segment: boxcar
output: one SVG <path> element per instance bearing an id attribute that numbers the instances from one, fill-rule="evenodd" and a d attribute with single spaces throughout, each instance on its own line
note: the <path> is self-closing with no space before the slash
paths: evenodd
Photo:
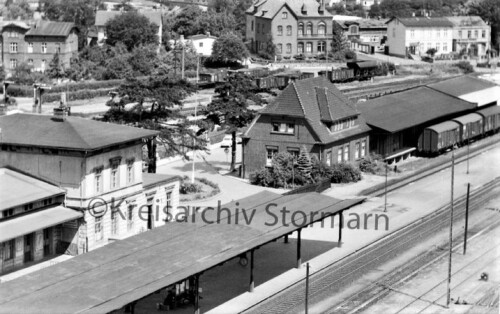
<path id="1" fill-rule="evenodd" d="M 463 145 L 467 141 L 473 139 L 482 135 L 483 133 L 483 117 L 476 113 L 472 113 L 452 119 L 454 121 L 461 125 L 460 132 L 460 136 L 461 142 Z"/>
<path id="2" fill-rule="evenodd" d="M 347 62 L 347 67 L 354 70 L 354 77 L 359 80 L 370 79 L 373 75 L 377 67 L 377 62 L 375 61 L 357 61 L 355 62 Z"/>
<path id="3" fill-rule="evenodd" d="M 483 117 L 483 130 L 484 134 L 496 133 L 496 132 L 500 130 L 500 106 L 493 106 L 478 110 L 477 113 Z"/>
<path id="4" fill-rule="evenodd" d="M 456 144 L 460 141 L 460 131 L 461 125 L 456 122 L 452 121 L 448 121 L 441 123 L 425 128 L 422 133 L 419 137 L 418 142 L 418 149 L 420 153 L 427 154 L 437 154 L 442 151 L 451 147 Z"/>

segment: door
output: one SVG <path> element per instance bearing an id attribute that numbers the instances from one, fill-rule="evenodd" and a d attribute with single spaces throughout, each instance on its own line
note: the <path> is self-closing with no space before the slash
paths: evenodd
<path id="1" fill-rule="evenodd" d="M 29 262 L 33 260 L 33 253 L 34 247 L 33 249 L 34 243 L 34 234 L 24 235 L 24 263 Z"/>
<path id="2" fill-rule="evenodd" d="M 43 247 L 44 257 L 52 254 L 51 242 L 52 236 L 52 228 L 48 228 L 43 230 Z"/>
<path id="3" fill-rule="evenodd" d="M 151 198 L 147 200 L 148 216 L 147 225 L 147 229 L 149 230 L 153 228 L 153 198 Z"/>

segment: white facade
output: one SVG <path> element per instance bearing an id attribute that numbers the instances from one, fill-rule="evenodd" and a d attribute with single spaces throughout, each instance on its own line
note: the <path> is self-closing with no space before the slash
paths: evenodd
<path id="1" fill-rule="evenodd" d="M 408 54 L 421 55 L 425 55 L 428 49 L 434 48 L 437 50 L 436 54 L 451 53 L 453 48 L 453 28 L 444 26 L 428 26 L 424 27 L 412 26 L 412 27 L 404 25 L 399 19 L 395 18 L 388 23 L 387 36 L 387 40 L 386 44 L 389 48 L 389 54 L 393 55 L 404 56 Z"/>
<path id="2" fill-rule="evenodd" d="M 207 57 L 211 56 L 212 52 L 212 48 L 214 43 L 217 38 L 213 36 L 200 34 L 201 35 L 195 35 L 191 36 L 185 39 L 182 35 L 179 40 L 170 40 L 169 45 L 174 48 L 176 42 L 180 42 L 184 45 L 191 45 L 195 50 L 196 54 L 201 55 Z"/>

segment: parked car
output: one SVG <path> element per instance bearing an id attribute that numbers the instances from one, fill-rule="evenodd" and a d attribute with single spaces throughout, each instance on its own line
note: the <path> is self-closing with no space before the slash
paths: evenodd
<path id="1" fill-rule="evenodd" d="M 221 143 L 221 147 L 231 147 L 232 143 L 232 135 L 230 134 L 226 134 L 228 135 L 225 135 Z M 236 137 L 236 143 L 238 144 L 242 144 L 242 140 L 240 136 L 238 134 Z"/>

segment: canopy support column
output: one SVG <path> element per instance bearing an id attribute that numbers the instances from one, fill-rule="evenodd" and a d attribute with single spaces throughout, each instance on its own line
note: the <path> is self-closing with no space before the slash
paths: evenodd
<path id="1" fill-rule="evenodd" d="M 340 248 L 342 241 L 342 235 L 343 219 L 343 211 L 340 211 L 339 216 L 339 228 L 338 241 L 338 245 Z"/>
<path id="2" fill-rule="evenodd" d="M 254 290 L 254 250 L 251 250 L 250 253 L 250 279 L 249 288 L 249 292 L 253 292 Z"/>
<path id="3" fill-rule="evenodd" d="M 297 232 L 298 233 L 297 238 L 297 268 L 300 269 L 301 267 L 302 262 L 301 255 L 301 229 L 298 229 Z"/>
<path id="4" fill-rule="evenodd" d="M 199 279 L 200 275 L 198 274 L 197 273 L 194 277 L 195 281 L 194 294 L 194 314 L 200 314 L 200 310 L 199 301 L 200 298 L 199 293 Z"/>

